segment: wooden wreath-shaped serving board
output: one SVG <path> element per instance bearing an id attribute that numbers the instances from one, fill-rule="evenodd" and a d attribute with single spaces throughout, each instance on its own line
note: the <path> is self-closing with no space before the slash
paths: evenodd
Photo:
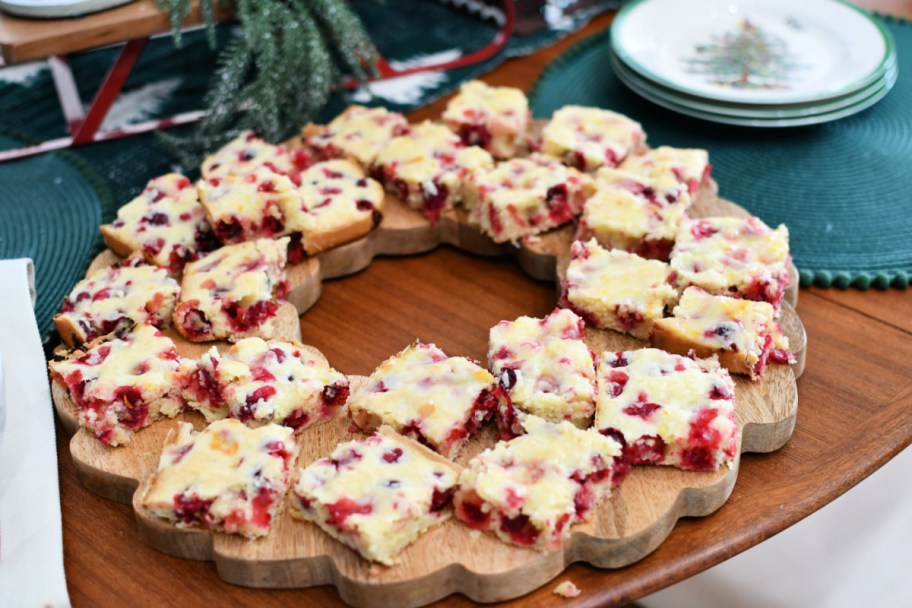
<path id="1" fill-rule="evenodd" d="M 606 568 L 621 567 L 641 559 L 659 546 L 681 516 L 704 516 L 718 509 L 731 494 L 741 458 L 715 472 L 694 473 L 663 466 L 638 466 L 586 522 L 575 526 L 562 552 L 544 553 L 509 545 L 489 535 L 473 532 L 454 517 L 423 535 L 400 554 L 400 563 L 391 567 L 372 565 L 312 524 L 293 519 L 286 508 L 281 511 L 267 536 L 255 541 L 196 528 L 179 528 L 144 511 L 139 499 L 150 475 L 156 469 L 165 436 L 178 420 L 191 421 L 198 430 L 206 425 L 202 415 L 190 411 L 173 420 L 160 421 L 136 433 L 129 446 L 106 448 L 88 431 L 78 427 L 75 406 L 55 382 L 52 387 L 55 405 L 66 430 L 73 434 L 69 448 L 83 485 L 110 499 L 132 504 L 144 540 L 160 551 L 188 559 L 213 560 L 222 579 L 238 585 L 281 588 L 334 584 L 344 601 L 356 606 L 418 606 L 458 592 L 482 603 L 518 597 L 550 581 L 575 560 Z M 329 251 L 289 268 L 290 303 L 280 309 L 280 338 L 300 339 L 298 316 L 318 300 L 323 280 L 350 274 L 368 266 L 375 255 L 404 255 L 427 251 L 444 242 L 478 255 L 515 254 L 522 268 L 533 277 L 558 281 L 568 261 L 573 226 L 557 229 L 519 246 L 495 244 L 467 223 L 461 211 L 446 212 L 436 226 L 398 200 L 388 196 L 382 223 L 365 238 Z M 798 290 L 792 286 L 783 304 L 780 322 L 799 361 L 792 366 L 770 365 L 761 382 L 735 375 L 738 424 L 742 432 L 740 452 L 768 452 L 780 448 L 791 436 L 797 411 L 796 379 L 803 369 L 807 336 L 794 308 Z M 332 421 L 307 429 L 296 437 L 301 449 L 297 468 L 329 454 L 338 443 L 354 438 L 344 412 Z M 643 347 L 645 342 L 616 332 L 586 328 L 586 340 L 597 353 Z M 742 208 L 716 197 L 714 184 L 701 194 L 689 214 L 696 217 L 719 215 L 747 216 Z M 491 425 L 460 454 L 461 465 L 496 441 Z M 168 330 L 182 356 L 197 357 L 214 344 L 192 344 Z M 120 258 L 106 251 L 97 257 L 89 271 L 114 263 Z M 366 380 L 362 377 L 351 376 L 353 387 Z M 213 343 L 220 349 L 230 346 L 225 343 Z"/>

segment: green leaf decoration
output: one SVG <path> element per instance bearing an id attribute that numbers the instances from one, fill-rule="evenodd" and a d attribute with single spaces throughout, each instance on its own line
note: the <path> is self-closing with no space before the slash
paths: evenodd
<path id="1" fill-rule="evenodd" d="M 233 10 L 240 25 L 240 34 L 231 40 L 221 54 L 204 100 L 207 112 L 191 134 L 183 136 L 162 132 L 158 136 L 184 166 L 197 166 L 205 154 L 217 148 L 244 130 L 250 129 L 268 141 L 277 142 L 288 138 L 318 113 L 326 105 L 333 89 L 347 80 L 363 81 L 376 74 L 377 52 L 359 19 L 344 0 L 202 0 L 199 11 L 206 24 L 210 46 L 215 46 L 216 1 L 223 10 Z M 191 0 L 156 0 L 158 8 L 169 13 L 175 46 L 181 46 L 180 25 L 191 11 Z"/>

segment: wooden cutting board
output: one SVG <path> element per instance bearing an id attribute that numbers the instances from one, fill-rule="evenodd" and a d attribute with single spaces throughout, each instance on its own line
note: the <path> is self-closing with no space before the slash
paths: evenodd
<path id="1" fill-rule="evenodd" d="M 617 568 L 639 560 L 659 546 L 681 516 L 704 516 L 718 509 L 731 494 L 741 456 L 729 467 L 710 473 L 685 472 L 668 467 L 637 467 L 588 522 L 575 526 L 562 552 L 546 553 L 510 546 L 488 535 L 473 532 L 453 518 L 426 534 L 402 553 L 400 563 L 393 567 L 373 566 L 311 524 L 296 520 L 283 510 L 266 537 L 252 542 L 237 536 L 178 527 L 147 514 L 139 503 L 143 485 L 156 467 L 164 438 L 178 420 L 190 421 L 199 429 L 206 424 L 198 413 L 183 413 L 175 420 L 161 421 L 137 433 L 129 446 L 108 449 L 77 424 L 75 407 L 56 383 L 51 390 L 64 428 L 73 435 L 69 446 L 81 481 L 89 489 L 113 500 L 133 504 L 142 537 L 157 550 L 184 558 L 215 561 L 220 577 L 238 585 L 280 588 L 334 584 L 345 601 L 356 606 L 419 606 L 457 592 L 486 603 L 520 596 L 548 582 L 575 560 L 605 568 Z M 280 324 L 285 338 L 300 339 L 298 317 L 318 300 L 323 280 L 348 275 L 368 266 L 375 255 L 405 255 L 427 251 L 444 242 L 480 256 L 515 255 L 521 267 L 534 278 L 557 281 L 566 265 L 574 228 L 558 229 L 520 246 L 494 244 L 466 222 L 462 212 L 447 212 L 436 226 L 395 198 L 389 197 L 383 221 L 370 235 L 289 268 L 291 306 L 282 307 Z M 793 307 L 797 297 L 797 273 L 792 269 L 793 285 L 787 294 L 780 322 L 799 361 L 793 366 L 770 365 L 764 378 L 757 383 L 736 375 L 737 422 L 742 431 L 741 452 L 770 452 L 784 445 L 793 431 L 797 409 L 796 377 L 803 371 L 806 346 L 804 329 Z M 337 443 L 354 438 L 347 418 L 340 414 L 334 421 L 305 430 L 297 438 L 302 450 L 297 465 L 303 467 L 330 453 Z M 643 347 L 645 342 L 613 332 L 588 328 L 585 339 L 597 353 Z M 716 197 L 714 185 L 702 193 L 689 214 L 698 217 L 714 215 L 748 215 L 742 208 Z M 459 457 L 460 464 L 495 442 L 493 428 L 487 428 Z M 181 355 L 195 357 L 214 344 L 191 344 L 170 332 Z M 118 258 L 109 251 L 98 256 L 89 271 L 114 263 Z M 363 377 L 352 376 L 353 385 L 364 381 Z M 214 343 L 221 350 L 229 345 Z"/>

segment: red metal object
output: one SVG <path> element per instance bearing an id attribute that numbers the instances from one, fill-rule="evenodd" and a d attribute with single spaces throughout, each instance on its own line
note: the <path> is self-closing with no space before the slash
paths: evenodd
<path id="1" fill-rule="evenodd" d="M 119 95 L 126 80 L 148 41 L 148 38 L 132 39 L 126 43 L 106 77 L 90 107 L 84 119 L 73 133 L 73 140 L 72 145 L 80 145 L 92 141 L 98 129 L 101 125 L 111 106 Z"/>
<path id="2" fill-rule="evenodd" d="M 504 0 L 503 6 L 505 19 L 504 24 L 489 44 L 473 52 L 450 61 L 420 66 L 399 70 L 393 69 L 382 56 L 378 59 L 378 71 L 380 75 L 379 80 L 404 76 L 420 72 L 441 70 L 458 68 L 482 62 L 497 54 L 507 43 L 513 31 L 515 24 L 515 8 L 513 0 Z"/>
<path id="3" fill-rule="evenodd" d="M 205 111 L 192 111 L 175 115 L 169 118 L 147 121 L 97 133 L 92 137 L 91 142 L 99 142 L 117 139 L 156 130 L 195 122 L 199 120 L 205 115 Z M 72 136 L 47 141 L 37 144 L 14 149 L 0 151 L 0 162 L 18 159 L 39 154 L 68 148 L 74 145 Z"/>
<path id="4" fill-rule="evenodd" d="M 65 58 L 52 57 L 49 61 L 62 110 L 72 137 L 61 138 L 22 148 L 0 151 L 0 162 L 17 159 L 92 142 L 118 138 L 142 132 L 197 120 L 202 116 L 202 112 L 188 113 L 169 119 L 147 122 L 102 133 L 98 131 L 149 39 L 141 38 L 127 41 L 105 78 L 88 110 L 83 114 L 71 71 Z"/>

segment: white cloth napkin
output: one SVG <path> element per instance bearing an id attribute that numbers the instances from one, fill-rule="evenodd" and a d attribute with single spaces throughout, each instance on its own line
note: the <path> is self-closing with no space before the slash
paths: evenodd
<path id="1" fill-rule="evenodd" d="M 4 608 L 69 606 L 63 563 L 62 531 L 54 421 L 45 361 L 33 309 L 34 288 L 32 262 L 28 259 L 0 260 L 0 284 L 4 292 L 0 302 L 0 347 L 5 383 L 6 425 L 0 444 L 0 603 Z"/>

